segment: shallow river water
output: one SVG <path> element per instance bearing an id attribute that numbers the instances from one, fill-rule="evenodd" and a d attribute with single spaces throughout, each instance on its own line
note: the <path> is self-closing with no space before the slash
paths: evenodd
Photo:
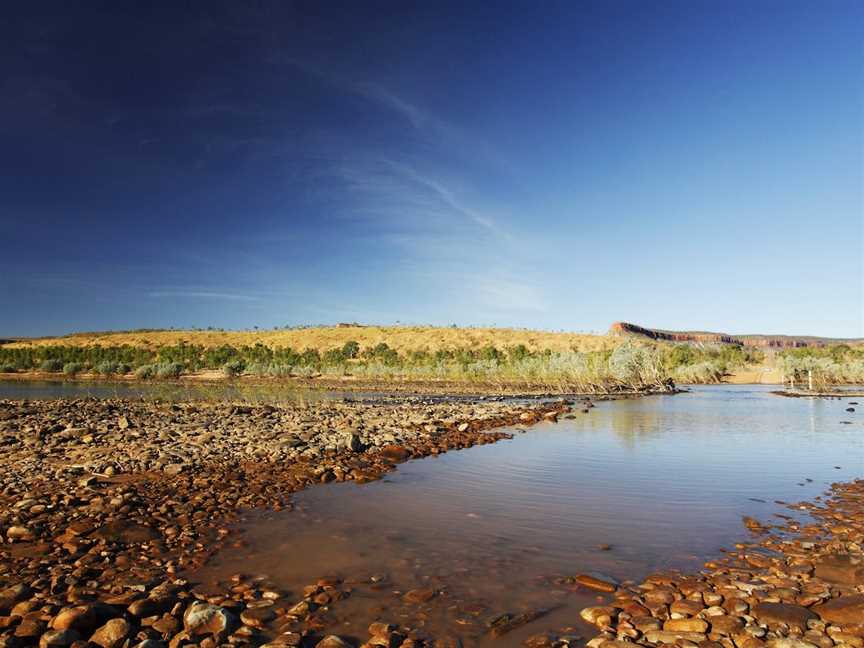
<path id="1" fill-rule="evenodd" d="M 327 631 L 364 639 L 366 625 L 379 618 L 461 638 L 468 645 L 517 645 L 529 634 L 573 625 L 575 634 L 589 634 L 577 619 L 579 609 L 597 599 L 595 593 L 554 582 L 554 577 L 597 572 L 619 579 L 637 579 L 662 568 L 698 569 L 706 559 L 719 557 L 719 549 L 749 538 L 740 518 L 746 514 L 766 521 L 791 511 L 776 501 L 793 503 L 820 495 L 833 482 L 864 476 L 864 413 L 847 413 L 848 400 L 793 399 L 770 395 L 770 388 L 746 386 L 695 387 L 690 393 L 600 403 L 588 413 L 555 424 L 542 423 L 506 441 L 402 464 L 383 480 L 360 486 L 352 483 L 324 485 L 296 495 L 294 511 L 252 515 L 244 525 L 246 546 L 224 550 L 196 579 L 217 581 L 237 572 L 265 575 L 298 597 L 303 587 L 325 577 L 368 579 L 372 574 L 384 579 L 376 590 L 360 585 L 352 596 L 335 604 Z M 483 621 L 494 614 L 540 608 L 553 610 L 546 616 L 494 641 L 484 635 Z M 414 588 L 433 588 L 440 594 L 422 606 L 402 602 L 401 593 Z"/>

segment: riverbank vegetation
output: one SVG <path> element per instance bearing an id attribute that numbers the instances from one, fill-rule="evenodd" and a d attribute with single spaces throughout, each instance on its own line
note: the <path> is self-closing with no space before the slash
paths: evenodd
<path id="1" fill-rule="evenodd" d="M 153 348 L 130 345 L 8 345 L 0 347 L 0 366 L 7 371 L 37 371 L 75 376 L 84 373 L 106 377 L 131 375 L 139 379 L 168 379 L 204 371 L 216 371 L 229 378 L 248 376 L 267 378 L 351 377 L 362 381 L 438 381 L 517 386 L 585 392 L 635 390 L 667 387 L 672 383 L 714 383 L 734 369 L 763 359 L 760 352 L 729 345 L 704 346 L 647 343 L 620 338 L 615 347 L 592 351 L 533 349 L 521 344 L 500 348 L 490 344 L 477 348 L 395 350 L 385 342 L 365 347 L 356 340 L 347 340 L 340 346 L 322 349 L 312 348 L 271 347 L 263 344 L 236 346 L 224 344 L 215 347 L 183 343 Z"/>
<path id="2" fill-rule="evenodd" d="M 823 389 L 831 385 L 852 384 L 864 384 L 864 347 L 839 344 L 821 347 L 808 347 L 785 350 L 778 354 L 777 361 L 784 375 L 784 379 L 800 386 L 809 386 L 812 380 L 813 389 Z"/>

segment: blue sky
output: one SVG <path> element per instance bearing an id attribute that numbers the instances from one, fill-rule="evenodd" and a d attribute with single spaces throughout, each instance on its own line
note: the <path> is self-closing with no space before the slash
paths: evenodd
<path id="1" fill-rule="evenodd" d="M 2 231 L 0 334 L 33 335 L 137 327 L 259 327 L 340 322 L 490 325 L 601 331 L 618 319 L 663 328 L 864 336 L 864 8 L 859 1 L 570 2 L 466 3 L 181 3 L 182 7 L 121 3 L 25 3 L 6 10 L 0 32 L 0 220 Z"/>

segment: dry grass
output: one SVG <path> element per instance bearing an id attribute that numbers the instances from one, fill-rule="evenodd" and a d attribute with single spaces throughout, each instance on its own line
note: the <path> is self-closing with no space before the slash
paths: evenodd
<path id="1" fill-rule="evenodd" d="M 421 327 L 336 326 L 303 329 L 262 331 L 165 331 L 84 333 L 55 338 L 44 338 L 13 343 L 10 347 L 59 345 L 82 346 L 97 346 L 128 345 L 153 349 L 183 342 L 208 347 L 253 345 L 259 342 L 271 348 L 286 347 L 297 349 L 313 348 L 322 351 L 342 346 L 347 341 L 356 340 L 364 350 L 383 342 L 400 353 L 415 350 L 435 351 L 462 348 L 480 348 L 490 344 L 499 349 L 522 344 L 532 351 L 550 350 L 560 352 L 575 350 L 584 352 L 614 348 L 621 340 L 607 335 L 595 335 L 511 329 L 483 328 Z"/>

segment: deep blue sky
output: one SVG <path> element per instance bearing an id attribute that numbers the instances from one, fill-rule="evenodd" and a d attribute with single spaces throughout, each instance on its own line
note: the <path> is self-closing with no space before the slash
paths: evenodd
<path id="1" fill-rule="evenodd" d="M 637 1 L 481 3 L 181 2 L 157 10 L 148 3 L 13 3 L 0 16 L 0 305 L 0 334 L 45 334 L 109 328 L 215 326 L 234 328 L 347 321 L 519 326 L 601 331 L 618 318 L 656 327 L 864 336 L 864 5 L 858 0 Z"/>

